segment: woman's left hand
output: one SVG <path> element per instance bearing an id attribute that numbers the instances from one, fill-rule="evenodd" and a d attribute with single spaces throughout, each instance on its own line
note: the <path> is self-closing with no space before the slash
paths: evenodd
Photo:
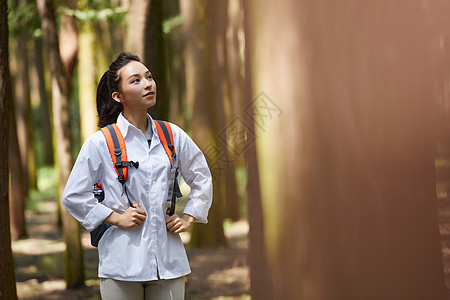
<path id="1" fill-rule="evenodd" d="M 178 215 L 174 214 L 166 219 L 166 226 L 168 231 L 172 233 L 177 234 L 181 232 L 185 232 L 189 230 L 189 229 L 192 225 L 195 219 L 193 216 L 187 214 L 183 214 L 183 215 L 184 216 L 180 217 Z"/>

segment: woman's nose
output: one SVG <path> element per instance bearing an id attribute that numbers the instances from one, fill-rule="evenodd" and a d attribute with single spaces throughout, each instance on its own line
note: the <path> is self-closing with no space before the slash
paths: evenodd
<path id="1" fill-rule="evenodd" d="M 150 79 L 146 79 L 145 82 L 145 87 L 146 89 L 151 87 L 152 83 L 152 80 Z"/>

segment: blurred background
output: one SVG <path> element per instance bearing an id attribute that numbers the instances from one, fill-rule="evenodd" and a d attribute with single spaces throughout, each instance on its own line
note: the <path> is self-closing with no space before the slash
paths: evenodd
<path id="1" fill-rule="evenodd" d="M 204 151 L 214 178 L 214 198 L 207 225 L 195 225 L 189 233 L 183 235 L 193 271 L 187 280 L 186 299 L 450 299 L 450 27 L 450 2 L 442 0 L 350 0 L 336 1 L 284 0 L 265 2 L 254 0 L 66 0 L 1 0 L 0 101 L 0 252 L 6 258 L 0 262 L 0 299 L 44 299 L 100 299 L 96 249 L 90 246 L 89 233 L 60 206 L 60 195 L 83 141 L 98 129 L 95 99 L 97 82 L 121 51 L 136 53 L 152 72 L 158 87 L 157 105 L 149 111 L 153 118 L 171 121 L 184 129 Z M 177 209 L 181 212 L 186 199 L 181 199 Z M 184 196 L 190 189 L 182 184 Z"/>

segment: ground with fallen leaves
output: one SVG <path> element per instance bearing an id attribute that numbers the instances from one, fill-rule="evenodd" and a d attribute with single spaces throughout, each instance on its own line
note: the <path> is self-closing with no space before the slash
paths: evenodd
<path id="1" fill-rule="evenodd" d="M 64 245 L 61 232 L 56 225 L 56 203 L 49 200 L 40 204 L 39 209 L 31 211 L 27 210 L 26 215 L 29 238 L 12 242 L 14 257 L 17 287 L 19 299 L 48 300 L 62 299 L 66 300 L 85 299 L 89 300 L 100 299 L 99 288 L 99 281 L 97 277 L 97 266 L 98 260 L 97 249 L 90 246 L 89 233 L 83 229 L 82 240 L 84 251 L 86 286 L 78 289 L 66 290 L 63 278 L 64 271 L 63 260 Z M 245 220 L 232 223 L 228 223 L 225 230 L 229 243 L 229 247 L 217 249 L 189 249 L 188 251 L 192 272 L 188 277 L 186 287 L 186 299 L 250 299 L 249 292 L 249 281 L 247 261 L 247 237 L 248 226 Z M 190 236 L 184 235 L 182 240 L 188 240 Z"/>

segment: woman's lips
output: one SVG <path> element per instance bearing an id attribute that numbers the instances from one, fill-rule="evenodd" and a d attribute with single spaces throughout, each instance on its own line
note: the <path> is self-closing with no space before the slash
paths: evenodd
<path id="1" fill-rule="evenodd" d="M 152 91 L 147 93 L 142 97 L 152 97 L 156 94 L 154 93 L 156 92 Z"/>

